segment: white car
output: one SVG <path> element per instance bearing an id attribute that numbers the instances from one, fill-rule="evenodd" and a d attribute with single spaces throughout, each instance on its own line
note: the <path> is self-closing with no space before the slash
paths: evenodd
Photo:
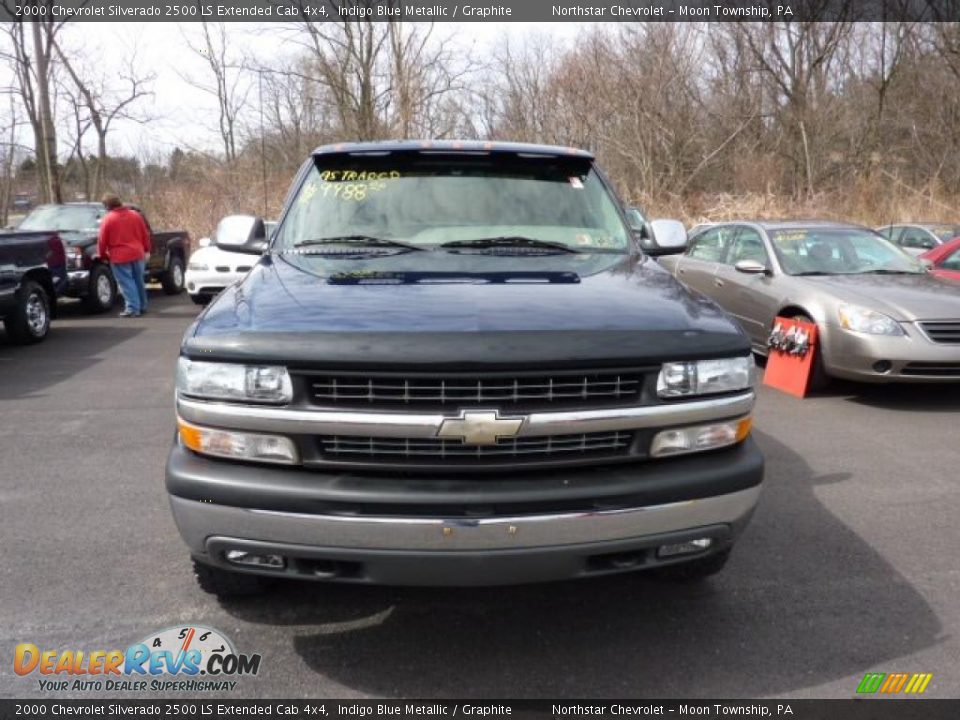
<path id="1" fill-rule="evenodd" d="M 194 303 L 205 306 L 221 291 L 239 280 L 256 264 L 256 258 L 250 255 L 227 251 L 217 246 L 211 238 L 203 238 L 198 241 L 199 248 L 190 255 L 185 277 L 186 289 Z M 265 224 L 268 238 L 276 223 L 268 222 Z"/>

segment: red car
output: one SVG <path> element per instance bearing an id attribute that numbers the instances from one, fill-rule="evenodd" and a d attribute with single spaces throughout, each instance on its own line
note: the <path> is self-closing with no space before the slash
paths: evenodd
<path id="1" fill-rule="evenodd" d="M 922 254 L 920 258 L 928 260 L 933 263 L 932 274 L 938 277 L 956 280 L 960 280 L 960 237 L 957 237 Z"/>

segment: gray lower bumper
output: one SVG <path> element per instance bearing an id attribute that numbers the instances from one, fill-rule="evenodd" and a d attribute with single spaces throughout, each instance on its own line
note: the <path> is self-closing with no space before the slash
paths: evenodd
<path id="1" fill-rule="evenodd" d="M 292 513 L 225 506 L 171 496 L 174 518 L 192 553 L 205 562 L 241 571 L 347 582 L 417 585 L 480 585 L 543 581 L 635 570 L 675 561 L 659 559 L 656 551 L 661 545 L 699 538 L 712 538 L 711 553 L 728 547 L 748 521 L 759 498 L 761 485 L 723 495 L 632 509 L 473 519 L 456 518 L 366 517 Z M 283 570 L 241 568 L 228 563 L 223 556 L 230 549 L 284 555 L 287 564 Z"/>

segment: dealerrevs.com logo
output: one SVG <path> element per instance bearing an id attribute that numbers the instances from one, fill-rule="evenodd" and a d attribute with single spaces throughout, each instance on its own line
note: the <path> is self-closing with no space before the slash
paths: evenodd
<path id="1" fill-rule="evenodd" d="M 258 675 L 262 655 L 237 653 L 231 641 L 222 633 L 212 628 L 195 625 L 168 628 L 151 634 L 124 650 L 71 650 L 43 649 L 32 643 L 17 644 L 14 654 L 14 672 L 22 677 L 37 676 L 40 691 L 99 691 L 106 692 L 129 691 L 135 692 L 152 691 L 230 691 L 236 687 L 237 677 Z"/>

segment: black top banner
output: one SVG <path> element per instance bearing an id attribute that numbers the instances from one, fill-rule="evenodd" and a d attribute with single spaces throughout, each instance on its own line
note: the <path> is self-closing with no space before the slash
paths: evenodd
<path id="1" fill-rule="evenodd" d="M 332 22 L 363 20 L 378 22 L 398 21 L 485 22 L 629 22 L 646 21 L 669 22 L 872 21 L 918 21 L 939 22 L 960 20 L 960 0 L 726 0 L 622 0 L 618 2 L 555 0 L 506 0 L 463 2 L 452 0 L 212 0 L 208 1 L 176 0 L 164 2 L 146 0 L 0 0 L 0 20 L 103 21 Z"/>
<path id="2" fill-rule="evenodd" d="M 494 718 L 778 718 L 788 720 L 953 720 L 960 715 L 960 700 L 757 700 L 643 700 L 431 700 L 223 700 L 204 698 L 157 700 L 0 700 L 0 717 L 99 717 L 112 718 L 128 716 L 192 720 L 196 718 L 229 717 L 333 718 L 395 718 L 399 720 L 433 718 L 456 718 L 488 720 Z"/>

